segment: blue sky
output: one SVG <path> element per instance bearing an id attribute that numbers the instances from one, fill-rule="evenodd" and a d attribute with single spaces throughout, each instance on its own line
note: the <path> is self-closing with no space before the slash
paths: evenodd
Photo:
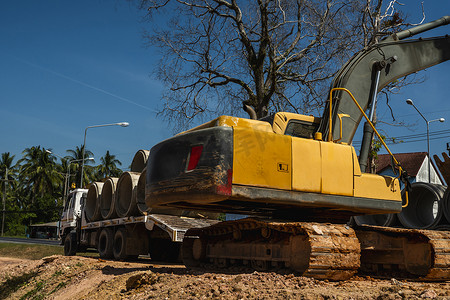
<path id="1" fill-rule="evenodd" d="M 126 128 L 116 126 L 88 129 L 86 147 L 95 154 L 96 164 L 108 149 L 121 160 L 124 168 L 128 167 L 136 150 L 148 149 L 154 144 L 170 136 L 172 132 L 154 114 L 159 101 L 161 85 L 149 77 L 158 58 L 154 52 L 142 46 L 141 34 L 145 24 L 141 23 L 141 12 L 129 4 L 112 1 L 0 1 L 0 97 L 1 101 L 0 116 L 2 123 L 0 130 L 1 141 L 0 152 L 12 152 L 18 159 L 26 147 L 41 145 L 64 157 L 67 149 L 83 144 L 84 130 L 87 126 L 125 121 L 131 124 Z"/>
<path id="2" fill-rule="evenodd" d="M 150 149 L 152 145 L 171 136 L 172 132 L 168 125 L 156 117 L 155 110 L 160 104 L 161 84 L 150 76 L 159 58 L 157 50 L 143 47 L 141 32 L 150 25 L 141 22 L 142 12 L 126 2 L 100 0 L 82 1 L 49 0 L 33 1 L 18 1 L 2 0 L 0 4 L 0 121 L 0 153 L 11 152 L 19 159 L 24 148 L 38 145 L 52 149 L 55 154 L 66 156 L 66 151 L 82 144 L 86 126 L 126 121 L 131 125 L 126 128 L 116 126 L 88 129 L 86 148 L 94 152 L 97 164 L 107 149 L 123 162 L 122 169 L 127 169 L 136 151 L 140 149 Z M 426 71 L 428 79 L 424 84 L 409 87 L 393 99 L 392 105 L 400 119 L 416 125 L 411 129 L 399 128 L 387 129 L 392 136 L 425 133 L 425 125 L 412 107 L 405 104 L 405 98 L 412 98 L 428 119 L 443 117 L 447 119 L 446 123 L 431 123 L 431 131 L 450 129 L 449 72 L 449 62 Z M 424 0 L 427 22 L 450 14 L 450 1 Z M 393 152 L 426 151 L 426 142 L 392 145 Z M 420 1 L 407 1 L 406 12 L 418 16 L 411 21 L 420 21 Z M 448 138 L 431 141 L 432 152 L 442 152 L 450 138 L 450 133 Z M 450 26 L 446 26 L 428 35 L 441 35 L 450 33 Z M 380 106 L 379 115 L 387 114 Z"/>

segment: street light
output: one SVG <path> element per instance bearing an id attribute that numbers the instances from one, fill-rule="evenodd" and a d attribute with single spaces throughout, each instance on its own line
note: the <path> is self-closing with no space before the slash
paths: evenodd
<path id="1" fill-rule="evenodd" d="M 445 119 L 443 118 L 436 119 L 428 121 L 418 109 L 414 104 L 412 100 L 411 99 L 407 99 L 406 102 L 408 105 L 412 105 L 415 109 L 425 121 L 427 125 L 427 145 L 428 165 L 428 182 L 431 183 L 431 161 L 430 152 L 429 133 L 429 123 L 437 121 L 441 122 L 445 122 Z"/>
<path id="2" fill-rule="evenodd" d="M 118 126 L 125 127 L 129 126 L 129 123 L 127 122 L 117 122 L 119 123 L 115 123 L 98 125 L 89 126 L 85 128 L 84 139 L 82 153 L 82 158 L 84 158 L 85 152 L 86 138 L 87 130 L 90 128 L 102 127 L 111 126 Z M 84 160 L 82 160 L 81 174 L 80 183 L 80 188 L 82 188 L 83 184 L 83 180 L 84 164 Z"/>

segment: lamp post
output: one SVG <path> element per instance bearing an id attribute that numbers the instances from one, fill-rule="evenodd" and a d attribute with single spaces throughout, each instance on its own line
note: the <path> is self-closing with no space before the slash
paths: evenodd
<path id="1" fill-rule="evenodd" d="M 431 183 L 431 162 L 430 151 L 429 132 L 429 124 L 432 122 L 438 121 L 441 122 L 445 122 L 445 119 L 443 118 L 436 119 L 428 121 L 418 109 L 414 104 L 412 100 L 411 99 L 407 99 L 406 102 L 408 105 L 412 105 L 415 109 L 425 121 L 427 125 L 427 145 L 428 165 L 428 182 Z"/>
<path id="2" fill-rule="evenodd" d="M 125 127 L 129 126 L 129 123 L 127 122 L 117 122 L 119 123 L 115 123 L 98 125 L 89 126 L 85 128 L 84 139 L 82 153 L 82 158 L 84 158 L 85 153 L 86 137 L 87 131 L 89 128 L 93 128 L 111 126 L 118 126 Z M 84 164 L 84 160 L 82 160 L 81 174 L 80 183 L 80 188 L 82 188 L 83 184 L 83 180 Z"/>

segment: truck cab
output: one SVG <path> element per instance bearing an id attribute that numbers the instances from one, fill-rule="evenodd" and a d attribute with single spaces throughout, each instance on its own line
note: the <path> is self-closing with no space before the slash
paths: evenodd
<path id="1" fill-rule="evenodd" d="M 65 236 L 72 230 L 76 228 L 77 224 L 77 220 L 81 219 L 82 207 L 87 195 L 88 189 L 73 189 L 69 194 L 65 202 L 64 208 L 61 216 L 60 229 L 60 236 L 62 241 L 64 241 Z"/>

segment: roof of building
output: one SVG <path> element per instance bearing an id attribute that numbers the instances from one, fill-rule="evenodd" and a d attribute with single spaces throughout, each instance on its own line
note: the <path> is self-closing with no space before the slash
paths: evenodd
<path id="1" fill-rule="evenodd" d="M 394 154 L 395 157 L 399 162 L 403 169 L 407 171 L 409 176 L 416 176 L 423 162 L 427 156 L 427 152 L 415 152 L 411 153 L 402 153 Z M 391 158 L 389 154 L 381 154 L 377 156 L 376 164 L 377 167 L 375 172 L 379 173 L 386 169 L 391 167 Z M 433 166 L 434 168 L 434 163 Z"/>

